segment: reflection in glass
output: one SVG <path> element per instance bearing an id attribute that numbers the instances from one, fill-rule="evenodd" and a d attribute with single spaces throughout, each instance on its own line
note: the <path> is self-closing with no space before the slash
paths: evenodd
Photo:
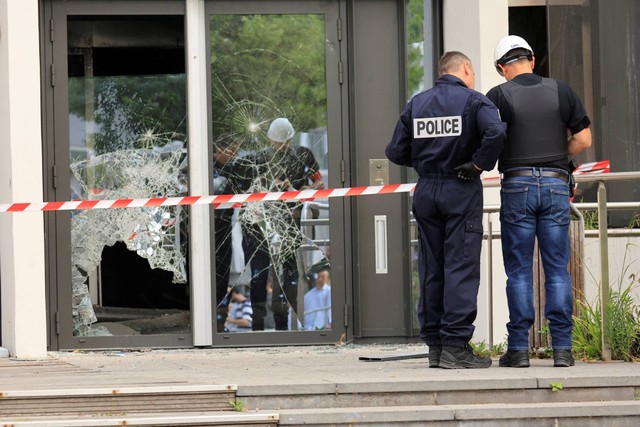
<path id="1" fill-rule="evenodd" d="M 216 194 L 289 191 L 323 187 L 327 180 L 327 108 L 324 16 L 310 15 L 215 15 L 210 18 L 214 168 L 213 184 Z M 250 310 L 250 327 L 243 321 L 243 331 L 327 329 L 331 327 L 331 306 L 329 276 L 329 251 L 328 200 L 305 201 L 292 202 L 255 202 L 215 211 L 217 303 L 218 331 L 236 331 L 237 317 L 248 319 Z M 242 300 L 243 310 L 238 311 L 238 300 Z"/>
<path id="2" fill-rule="evenodd" d="M 187 195 L 187 163 L 185 139 L 185 79 L 183 74 L 174 75 L 97 77 L 69 77 L 69 105 L 71 192 L 73 199 L 93 200 Z M 116 291 L 90 292 L 89 283 L 97 289 L 99 283 L 106 287 L 107 277 L 113 277 L 112 282 L 126 283 L 131 276 L 138 282 L 155 280 L 150 276 L 145 278 L 121 265 L 103 273 L 101 282 L 97 278 L 97 270 L 108 252 L 123 245 L 138 256 L 147 260 L 149 267 L 169 272 L 174 283 L 187 284 L 185 239 L 180 234 L 184 232 L 186 211 L 178 207 L 163 207 L 93 210 L 78 211 L 71 214 L 71 244 L 73 335 L 113 335 L 113 327 L 100 324 L 96 312 L 100 302 L 108 303 Z M 152 320 L 161 313 L 136 311 L 137 287 L 125 292 L 121 299 L 130 302 L 120 306 L 134 310 L 118 310 L 119 331 L 128 330 L 132 333 L 157 333 L 161 329 Z M 177 310 L 163 315 L 172 315 L 174 321 L 188 326 L 188 312 Z M 157 303 L 151 301 L 143 307 L 159 308 Z M 151 295 L 161 293 L 157 288 L 149 290 Z M 110 314 L 100 309 L 106 319 Z M 112 308 L 111 319 L 115 316 Z"/>

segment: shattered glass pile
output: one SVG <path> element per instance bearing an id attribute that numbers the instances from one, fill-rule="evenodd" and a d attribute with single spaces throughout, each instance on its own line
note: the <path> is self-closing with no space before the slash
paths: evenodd
<path id="1" fill-rule="evenodd" d="M 74 336 L 92 335 L 91 325 L 97 321 L 89 294 L 88 277 L 100 264 L 103 248 L 119 241 L 125 242 L 128 249 L 147 259 L 152 268 L 159 268 L 173 273 L 173 283 L 184 283 L 187 279 L 184 242 L 180 239 L 180 227 L 184 222 L 186 211 L 179 206 L 165 207 L 85 210 L 73 213 L 71 221 L 72 262 L 72 300 Z M 186 195 L 187 191 L 186 175 L 187 169 L 186 149 L 182 141 L 172 141 L 163 146 L 156 145 L 151 148 L 125 149 L 92 157 L 71 164 L 73 190 L 77 199 L 94 200 Z"/>

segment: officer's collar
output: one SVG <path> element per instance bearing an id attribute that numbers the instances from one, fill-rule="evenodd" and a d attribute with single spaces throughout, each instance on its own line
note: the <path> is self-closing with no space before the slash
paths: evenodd
<path id="1" fill-rule="evenodd" d="M 436 84 L 457 84 L 466 88 L 467 88 L 467 85 L 459 78 L 453 75 L 449 74 L 446 74 L 441 76 L 437 79 Z"/>

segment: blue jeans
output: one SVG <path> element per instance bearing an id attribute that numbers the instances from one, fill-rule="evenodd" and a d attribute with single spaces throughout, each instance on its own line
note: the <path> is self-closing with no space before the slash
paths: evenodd
<path id="1" fill-rule="evenodd" d="M 570 257 L 569 225 L 570 219 L 570 200 L 568 183 L 559 178 L 544 177 L 540 175 L 541 168 L 515 168 L 504 172 L 516 170 L 532 170 L 536 176 L 526 177 L 511 177 L 502 179 L 500 215 L 502 249 L 507 282 L 506 288 L 510 317 L 507 325 L 508 335 L 508 348 L 512 350 L 529 350 L 529 330 L 534 323 L 533 280 L 533 272 L 534 242 L 537 237 L 545 278 L 545 316 L 548 320 L 553 349 L 571 349 L 573 321 L 572 316 L 572 280 L 567 268 Z M 544 169 L 559 172 L 566 172 L 555 169 Z"/>

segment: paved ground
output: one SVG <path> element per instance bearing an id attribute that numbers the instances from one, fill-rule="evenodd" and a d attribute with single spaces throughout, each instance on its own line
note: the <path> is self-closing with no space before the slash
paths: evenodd
<path id="1" fill-rule="evenodd" d="M 0 392 L 24 390 L 40 390 L 139 386 L 147 385 L 234 384 L 241 388 L 286 385 L 292 390 L 302 386 L 307 390 L 311 387 L 325 388 L 329 384 L 368 384 L 367 388 L 378 388 L 382 391 L 391 389 L 400 384 L 414 383 L 423 387 L 426 382 L 437 388 L 445 386 L 449 389 L 477 388 L 480 384 L 488 389 L 501 388 L 507 383 L 513 387 L 514 383 L 536 381 L 542 386 L 560 380 L 565 386 L 614 385 L 629 385 L 636 386 L 640 384 L 640 363 L 605 362 L 591 363 L 577 362 L 574 368 L 553 368 L 551 360 L 532 360 L 532 367 L 525 369 L 498 368 L 496 359 L 491 369 L 453 370 L 429 369 L 425 358 L 380 362 L 366 362 L 358 360 L 362 356 L 385 356 L 425 352 L 425 347 L 417 344 L 387 345 L 367 345 L 351 344 L 342 346 L 318 346 L 218 349 L 81 352 L 52 352 L 44 360 L 28 360 L 0 359 Z"/>

